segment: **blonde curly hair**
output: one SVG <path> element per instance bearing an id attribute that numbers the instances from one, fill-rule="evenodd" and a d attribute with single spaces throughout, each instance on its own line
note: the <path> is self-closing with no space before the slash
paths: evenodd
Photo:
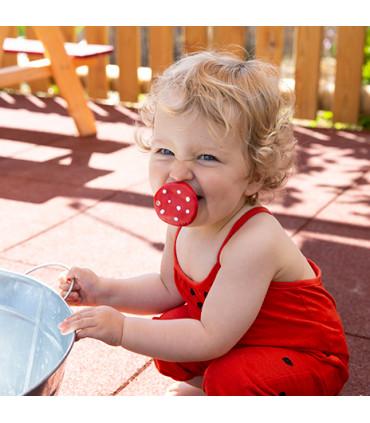
<path id="1" fill-rule="evenodd" d="M 279 75 L 276 67 L 260 60 L 243 60 L 233 55 L 221 52 L 209 51 L 202 51 L 185 56 L 165 70 L 165 72 L 154 80 L 149 94 L 140 110 L 141 117 L 146 127 L 153 127 L 156 110 L 159 104 L 169 113 L 178 114 L 190 113 L 195 111 L 203 115 L 209 124 L 209 128 L 216 139 L 220 137 L 220 128 L 224 130 L 222 136 L 232 133 L 243 142 L 246 162 L 249 170 L 249 180 L 261 182 L 261 190 L 246 200 L 251 204 L 255 204 L 260 193 L 272 192 L 284 185 L 294 166 L 294 152 L 295 142 L 291 123 L 293 96 L 282 95 L 279 86 Z M 138 136 L 136 140 L 139 147 L 145 151 L 150 151 L 150 141 Z M 181 101 L 173 102 L 173 89 L 181 94 Z"/>

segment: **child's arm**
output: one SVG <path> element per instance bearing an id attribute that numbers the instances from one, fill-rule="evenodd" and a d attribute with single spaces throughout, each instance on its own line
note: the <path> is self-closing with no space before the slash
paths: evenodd
<path id="1" fill-rule="evenodd" d="M 261 307 L 270 283 L 279 268 L 279 259 L 278 244 L 279 230 L 272 225 L 248 225 L 232 237 L 221 256 L 221 268 L 213 285 L 204 303 L 200 321 L 193 319 L 161 320 L 150 321 L 133 317 L 126 317 L 124 321 L 122 346 L 127 349 L 142 354 L 168 361 L 203 361 L 212 359 L 223 355 L 233 347 L 253 323 Z M 253 219 L 267 219 L 262 214 Z"/>
<path id="2" fill-rule="evenodd" d="M 113 279 L 103 278 L 104 291 L 102 295 L 100 303 L 106 305 L 113 307 L 121 311 L 133 314 L 142 314 L 151 315 L 160 313 L 184 303 L 183 299 L 179 293 L 174 282 L 173 271 L 173 253 L 175 232 L 176 228 L 168 226 L 165 245 L 161 262 L 160 274 L 155 273 L 143 275 L 126 279 Z"/>
<path id="3" fill-rule="evenodd" d="M 281 238 L 277 226 L 269 224 L 267 215 L 254 216 L 254 221 L 259 220 L 263 224 L 255 225 L 247 225 L 234 235 L 221 254 L 221 268 L 213 285 L 203 305 L 201 319 L 152 320 L 135 317 L 124 316 L 110 307 L 90 309 L 74 315 L 61 325 L 61 331 L 78 330 L 77 339 L 88 337 L 96 338 L 112 345 L 121 345 L 125 348 L 134 352 L 168 361 L 206 361 L 223 355 L 233 347 L 253 323 L 261 307 L 270 283 L 280 266 L 281 258 L 279 247 Z"/>

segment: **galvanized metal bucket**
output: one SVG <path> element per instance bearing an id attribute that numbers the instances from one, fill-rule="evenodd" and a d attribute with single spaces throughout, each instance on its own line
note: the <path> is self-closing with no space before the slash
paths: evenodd
<path id="1" fill-rule="evenodd" d="M 59 332 L 58 324 L 73 313 L 65 301 L 73 287 L 73 283 L 64 298 L 45 284 L 31 277 L 26 275 L 38 269 L 49 266 L 60 267 L 68 270 L 68 267 L 58 263 L 48 263 L 29 270 L 25 275 L 0 269 L 0 395 L 54 395 L 58 392 L 64 373 L 65 360 L 70 352 L 74 342 L 75 334 L 71 333 L 65 336 Z"/>

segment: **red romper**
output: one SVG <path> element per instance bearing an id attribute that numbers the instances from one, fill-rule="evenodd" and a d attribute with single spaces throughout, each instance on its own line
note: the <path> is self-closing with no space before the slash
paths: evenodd
<path id="1" fill-rule="evenodd" d="M 315 263 L 308 259 L 309 263 L 316 275 L 313 279 L 290 282 L 271 282 L 262 306 L 254 322 L 234 347 L 226 354 L 210 361 L 194 362 L 171 362 L 155 359 L 154 362 L 160 373 L 179 381 L 184 381 L 203 375 L 203 390 L 208 395 L 337 395 L 340 391 L 348 378 L 348 363 L 349 357 L 343 329 L 334 300 L 323 286 L 321 279 L 321 271 Z M 178 263 L 176 252 L 176 243 L 180 228 L 176 233 L 174 253 L 174 277 L 176 285 L 185 302 L 182 306 L 170 310 L 153 319 L 168 319 L 191 318 L 200 320 L 202 306 L 220 268 L 219 258 L 223 248 L 234 233 L 253 216 L 262 212 L 272 213 L 264 207 L 255 207 L 247 212 L 234 224 L 219 251 L 216 263 L 206 278 L 200 282 L 195 282 L 184 274 Z"/>

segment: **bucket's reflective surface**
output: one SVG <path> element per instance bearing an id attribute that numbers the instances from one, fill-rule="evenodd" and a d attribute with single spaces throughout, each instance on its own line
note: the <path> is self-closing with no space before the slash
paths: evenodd
<path id="1" fill-rule="evenodd" d="M 41 387 L 47 386 L 49 380 L 55 379 L 55 374 L 68 354 L 74 342 L 74 333 L 63 337 L 58 328 L 58 324 L 72 313 L 69 307 L 59 295 L 47 286 L 30 277 L 0 269 L 0 395 L 23 395 L 40 391 L 47 395 L 51 393 Z"/>

